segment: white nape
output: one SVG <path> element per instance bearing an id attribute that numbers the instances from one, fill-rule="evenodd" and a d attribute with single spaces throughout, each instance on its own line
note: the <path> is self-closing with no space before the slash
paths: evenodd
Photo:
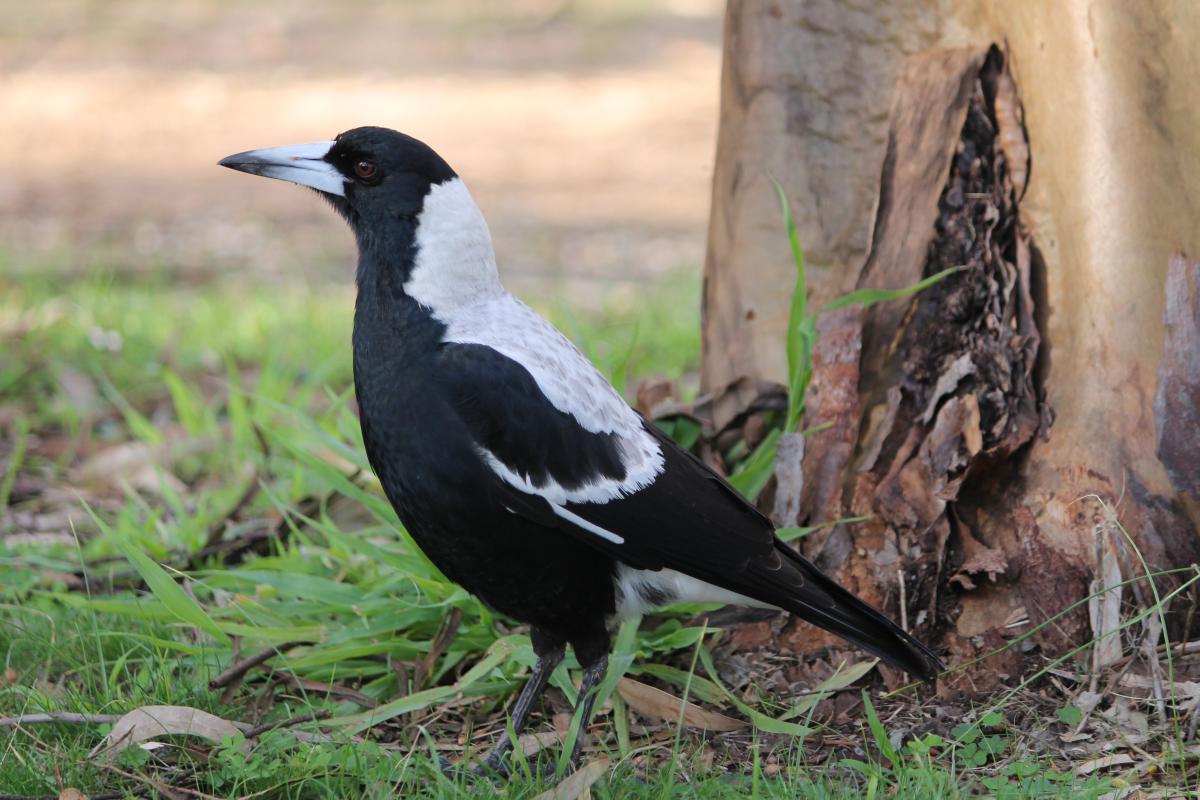
<path id="1" fill-rule="evenodd" d="M 499 278 L 488 224 L 464 183 L 457 177 L 433 186 L 424 199 L 423 209 L 417 218 L 415 262 L 411 273 L 404 285 L 405 292 L 445 322 L 449 322 L 460 310 L 505 294 Z"/>

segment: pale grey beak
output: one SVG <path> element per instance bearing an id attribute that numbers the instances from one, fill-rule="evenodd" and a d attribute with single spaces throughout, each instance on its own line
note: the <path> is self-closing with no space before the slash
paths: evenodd
<path id="1" fill-rule="evenodd" d="M 248 173 L 287 181 L 313 188 L 332 195 L 345 196 L 345 178 L 335 167 L 323 159 L 333 146 L 334 141 L 321 141 L 311 143 L 253 150 L 231 155 L 219 161 L 218 165 Z"/>

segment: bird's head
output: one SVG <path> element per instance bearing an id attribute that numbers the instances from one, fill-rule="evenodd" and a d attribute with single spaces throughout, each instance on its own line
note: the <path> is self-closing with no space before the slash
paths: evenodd
<path id="1" fill-rule="evenodd" d="M 340 134 L 335 140 L 246 151 L 223 158 L 220 166 L 311 187 L 326 197 L 353 227 L 360 247 L 360 283 L 366 272 L 400 279 L 406 292 L 430 308 L 447 307 L 500 291 L 488 228 L 477 206 L 456 173 L 432 148 L 417 139 L 384 127 L 359 127 Z"/>
<path id="2" fill-rule="evenodd" d="M 232 155 L 220 160 L 219 165 L 243 172 L 283 180 L 313 188 L 323 194 L 356 227 L 360 221 L 369 225 L 379 225 L 398 218 L 413 217 L 421 212 L 425 198 L 433 187 L 455 179 L 457 175 L 434 150 L 417 139 L 389 129 L 377 127 L 359 127 L 341 134 L 333 140 L 253 150 Z"/>

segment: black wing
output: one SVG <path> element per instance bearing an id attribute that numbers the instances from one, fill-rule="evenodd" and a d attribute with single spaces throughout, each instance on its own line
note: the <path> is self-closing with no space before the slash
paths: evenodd
<path id="1" fill-rule="evenodd" d="M 498 486 L 509 509 L 543 525 L 553 519 L 558 528 L 639 569 L 673 569 L 714 585 L 790 611 L 849 640 L 916 675 L 930 676 L 941 666 L 934 654 L 881 614 L 838 585 L 776 537 L 771 522 L 718 475 L 652 425 L 636 417 L 637 431 L 590 432 L 570 413 L 551 404 L 530 372 L 517 362 L 484 345 L 444 343 L 439 381 L 479 446 L 493 461 Z M 661 455 L 660 467 L 651 481 L 631 481 L 642 465 L 631 464 L 629 436 L 646 436 Z"/>

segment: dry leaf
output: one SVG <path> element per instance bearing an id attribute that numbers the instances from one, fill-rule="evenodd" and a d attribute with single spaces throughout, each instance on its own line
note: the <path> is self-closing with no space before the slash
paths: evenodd
<path id="1" fill-rule="evenodd" d="M 90 754 L 88 758 L 99 758 L 105 761 L 112 761 L 123 750 L 152 738 L 165 735 L 188 735 L 197 736 L 219 744 L 225 736 L 238 734 L 238 730 L 233 724 L 219 717 L 192 707 L 155 705 L 141 707 L 122 716 L 114 725 L 111 731 Z"/>
<path id="2" fill-rule="evenodd" d="M 972 576 L 982 573 L 987 573 L 989 580 L 995 582 L 998 576 L 1005 573 L 1008 568 L 1007 560 L 1002 550 L 986 546 L 975 538 L 969 527 L 960 525 L 959 530 L 960 545 L 964 553 L 964 562 L 957 573 L 950 578 L 950 583 L 957 583 L 968 591 L 977 588 Z M 1024 608 L 1020 611 L 1024 615 Z"/>
<path id="3" fill-rule="evenodd" d="M 1105 718 L 1114 721 L 1126 729 L 1123 740 L 1128 743 L 1136 743 L 1145 740 L 1149 733 L 1149 721 L 1146 715 L 1137 709 L 1138 700 L 1118 696 L 1113 699 L 1112 705 L 1100 713 Z"/>
<path id="4" fill-rule="evenodd" d="M 657 416 L 656 411 L 665 403 L 672 400 L 678 396 L 678 391 L 674 381 L 662 378 L 652 378 L 641 381 L 636 390 L 636 409 L 649 419 L 653 419 Z"/>
<path id="5" fill-rule="evenodd" d="M 1090 714 L 1099 704 L 1103 699 L 1103 694 L 1084 690 L 1080 692 L 1075 699 L 1074 705 L 1079 708 L 1084 715 Z"/>
<path id="6" fill-rule="evenodd" d="M 58 797 L 58 800 L 88 800 L 88 798 L 83 792 L 76 788 L 72 787 L 67 787 L 61 791 Z"/>
<path id="7" fill-rule="evenodd" d="M 1115 766 L 1125 765 L 1134 763 L 1133 757 L 1126 753 L 1117 753 L 1090 760 L 1078 766 L 1075 771 L 1077 775 L 1084 776 L 1089 774 L 1097 770 Z"/>
<path id="8" fill-rule="evenodd" d="M 153 445 L 138 441 L 124 442 L 94 453 L 72 470 L 71 477 L 73 483 L 96 487 L 116 488 L 125 483 L 139 490 L 158 493 L 164 484 L 169 485 L 177 494 L 186 495 L 187 487 L 167 470 L 169 465 L 174 459 L 190 453 L 212 448 L 213 443 L 197 440 L 171 445 Z"/>
<path id="9" fill-rule="evenodd" d="M 557 731 L 541 731 L 533 733 L 525 733 L 518 737 L 518 746 L 526 757 L 530 757 L 544 749 L 562 743 L 562 738 Z"/>
<path id="10" fill-rule="evenodd" d="M 609 768 L 610 762 L 604 757 L 585 765 L 551 789 L 536 796 L 533 800 L 580 800 L 590 793 L 590 788 Z"/>
<path id="11" fill-rule="evenodd" d="M 624 678 L 617 684 L 617 690 L 621 697 L 631 709 L 644 716 L 671 721 L 679 720 L 682 700 L 665 691 L 628 678 Z M 748 723 L 687 703 L 683 708 L 683 722 L 686 726 L 711 731 L 728 731 L 741 730 L 747 727 Z"/>

